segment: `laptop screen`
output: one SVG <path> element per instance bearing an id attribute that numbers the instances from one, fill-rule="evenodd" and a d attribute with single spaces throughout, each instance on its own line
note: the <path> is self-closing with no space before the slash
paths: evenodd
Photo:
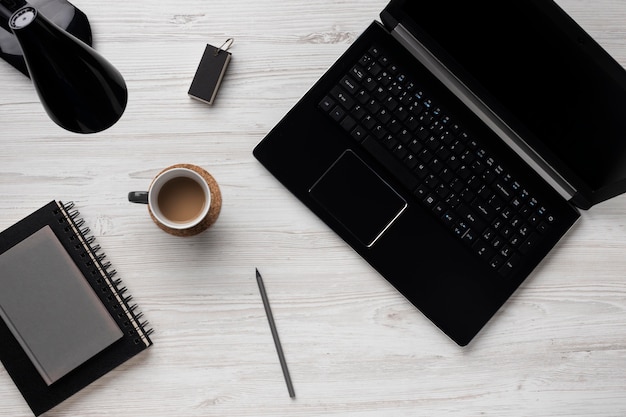
<path id="1" fill-rule="evenodd" d="M 553 2 L 527 0 L 507 1 L 493 0 L 471 1 L 442 0 L 430 1 L 413 1 L 399 2 L 404 16 L 409 16 L 419 39 L 441 59 L 443 63 L 455 72 L 461 69 L 461 79 L 530 145 L 587 198 L 595 202 L 615 194 L 616 183 L 626 178 L 626 72 Z"/>

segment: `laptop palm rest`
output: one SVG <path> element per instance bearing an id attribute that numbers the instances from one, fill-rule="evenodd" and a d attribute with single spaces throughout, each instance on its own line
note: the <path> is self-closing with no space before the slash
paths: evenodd
<path id="1" fill-rule="evenodd" d="M 311 197 L 318 203 L 338 222 L 355 236 L 365 247 L 371 247 L 406 209 L 408 203 L 400 195 L 351 150 L 346 150 L 315 183 L 309 190 Z"/>

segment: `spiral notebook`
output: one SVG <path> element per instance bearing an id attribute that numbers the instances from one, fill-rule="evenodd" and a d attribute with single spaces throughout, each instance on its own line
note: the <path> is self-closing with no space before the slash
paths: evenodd
<path id="1" fill-rule="evenodd" d="M 44 413 L 100 377 L 151 345 L 150 335 L 152 331 L 136 310 L 120 281 L 100 250 L 73 205 L 53 201 L 0 233 L 0 360 L 36 416 Z"/>

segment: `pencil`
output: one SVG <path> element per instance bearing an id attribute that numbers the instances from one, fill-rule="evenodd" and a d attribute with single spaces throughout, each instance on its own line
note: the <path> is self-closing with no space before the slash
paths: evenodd
<path id="1" fill-rule="evenodd" d="M 295 393 L 284 355 L 270 306 L 263 281 L 263 280 L 257 268 L 256 271 L 256 276 L 257 282 L 271 331 L 278 356 L 289 394 L 291 398 L 295 398 Z"/>

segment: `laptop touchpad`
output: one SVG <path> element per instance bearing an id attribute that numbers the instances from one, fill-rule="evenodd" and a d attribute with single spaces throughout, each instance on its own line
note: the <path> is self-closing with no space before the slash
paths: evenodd
<path id="1" fill-rule="evenodd" d="M 403 212 L 407 206 L 407 202 L 352 151 L 346 150 L 309 190 L 310 195 L 337 220 L 366 246 L 371 247 Z"/>

